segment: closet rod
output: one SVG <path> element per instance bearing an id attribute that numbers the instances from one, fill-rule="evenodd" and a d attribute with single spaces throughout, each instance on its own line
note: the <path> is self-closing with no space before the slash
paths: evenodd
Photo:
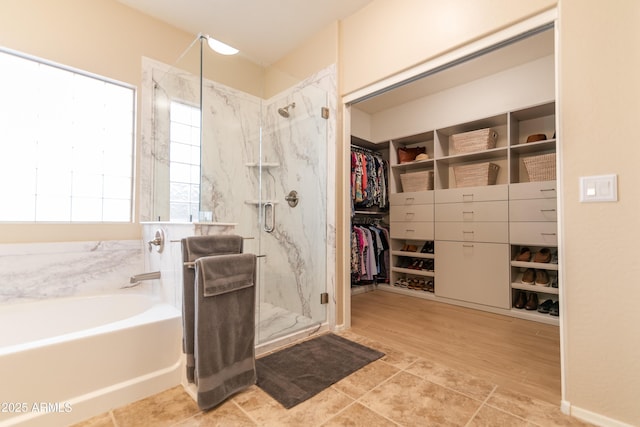
<path id="1" fill-rule="evenodd" d="M 380 156 L 381 154 L 380 152 L 370 149 L 366 148 L 351 144 L 351 149 L 356 151 L 360 151 Z"/>

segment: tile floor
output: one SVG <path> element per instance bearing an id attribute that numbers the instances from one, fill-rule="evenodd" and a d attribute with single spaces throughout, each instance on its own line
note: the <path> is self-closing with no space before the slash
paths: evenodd
<path id="1" fill-rule="evenodd" d="M 506 389 L 450 368 L 389 347 L 347 331 L 339 335 L 384 352 L 383 358 L 368 365 L 298 406 L 287 410 L 256 386 L 234 396 L 212 410 L 203 413 L 180 386 L 98 416 L 76 425 L 78 427 L 174 426 L 178 427 L 205 426 L 367 426 L 544 426 L 587 426 L 588 424 L 562 414 L 557 406 Z"/>

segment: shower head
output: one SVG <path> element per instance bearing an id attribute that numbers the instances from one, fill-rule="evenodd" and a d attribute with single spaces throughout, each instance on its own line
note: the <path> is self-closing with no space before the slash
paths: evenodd
<path id="1" fill-rule="evenodd" d="M 290 114 L 289 112 L 289 108 L 295 108 L 295 102 L 292 103 L 284 107 L 278 109 L 278 113 L 283 117 L 285 118 L 289 118 Z"/>

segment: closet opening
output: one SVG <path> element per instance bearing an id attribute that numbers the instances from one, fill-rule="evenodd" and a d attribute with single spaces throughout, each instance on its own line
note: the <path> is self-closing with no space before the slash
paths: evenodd
<path id="1" fill-rule="evenodd" d="M 548 23 L 372 92 L 349 101 L 350 145 L 350 290 L 345 297 L 351 327 L 356 332 L 461 369 L 470 370 L 483 377 L 553 403 L 561 401 L 561 381 L 559 325 L 562 277 L 559 259 L 557 157 L 561 141 L 557 136 L 555 26 Z M 545 350 L 537 352 L 528 351 L 541 345 Z"/>

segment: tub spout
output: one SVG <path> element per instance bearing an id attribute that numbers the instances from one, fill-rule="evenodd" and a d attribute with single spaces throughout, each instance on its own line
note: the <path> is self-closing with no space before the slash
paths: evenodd
<path id="1" fill-rule="evenodd" d="M 130 284 L 138 283 L 139 282 L 145 280 L 160 279 L 161 275 L 160 271 L 154 271 L 156 272 L 151 272 L 139 274 L 130 277 Z"/>

